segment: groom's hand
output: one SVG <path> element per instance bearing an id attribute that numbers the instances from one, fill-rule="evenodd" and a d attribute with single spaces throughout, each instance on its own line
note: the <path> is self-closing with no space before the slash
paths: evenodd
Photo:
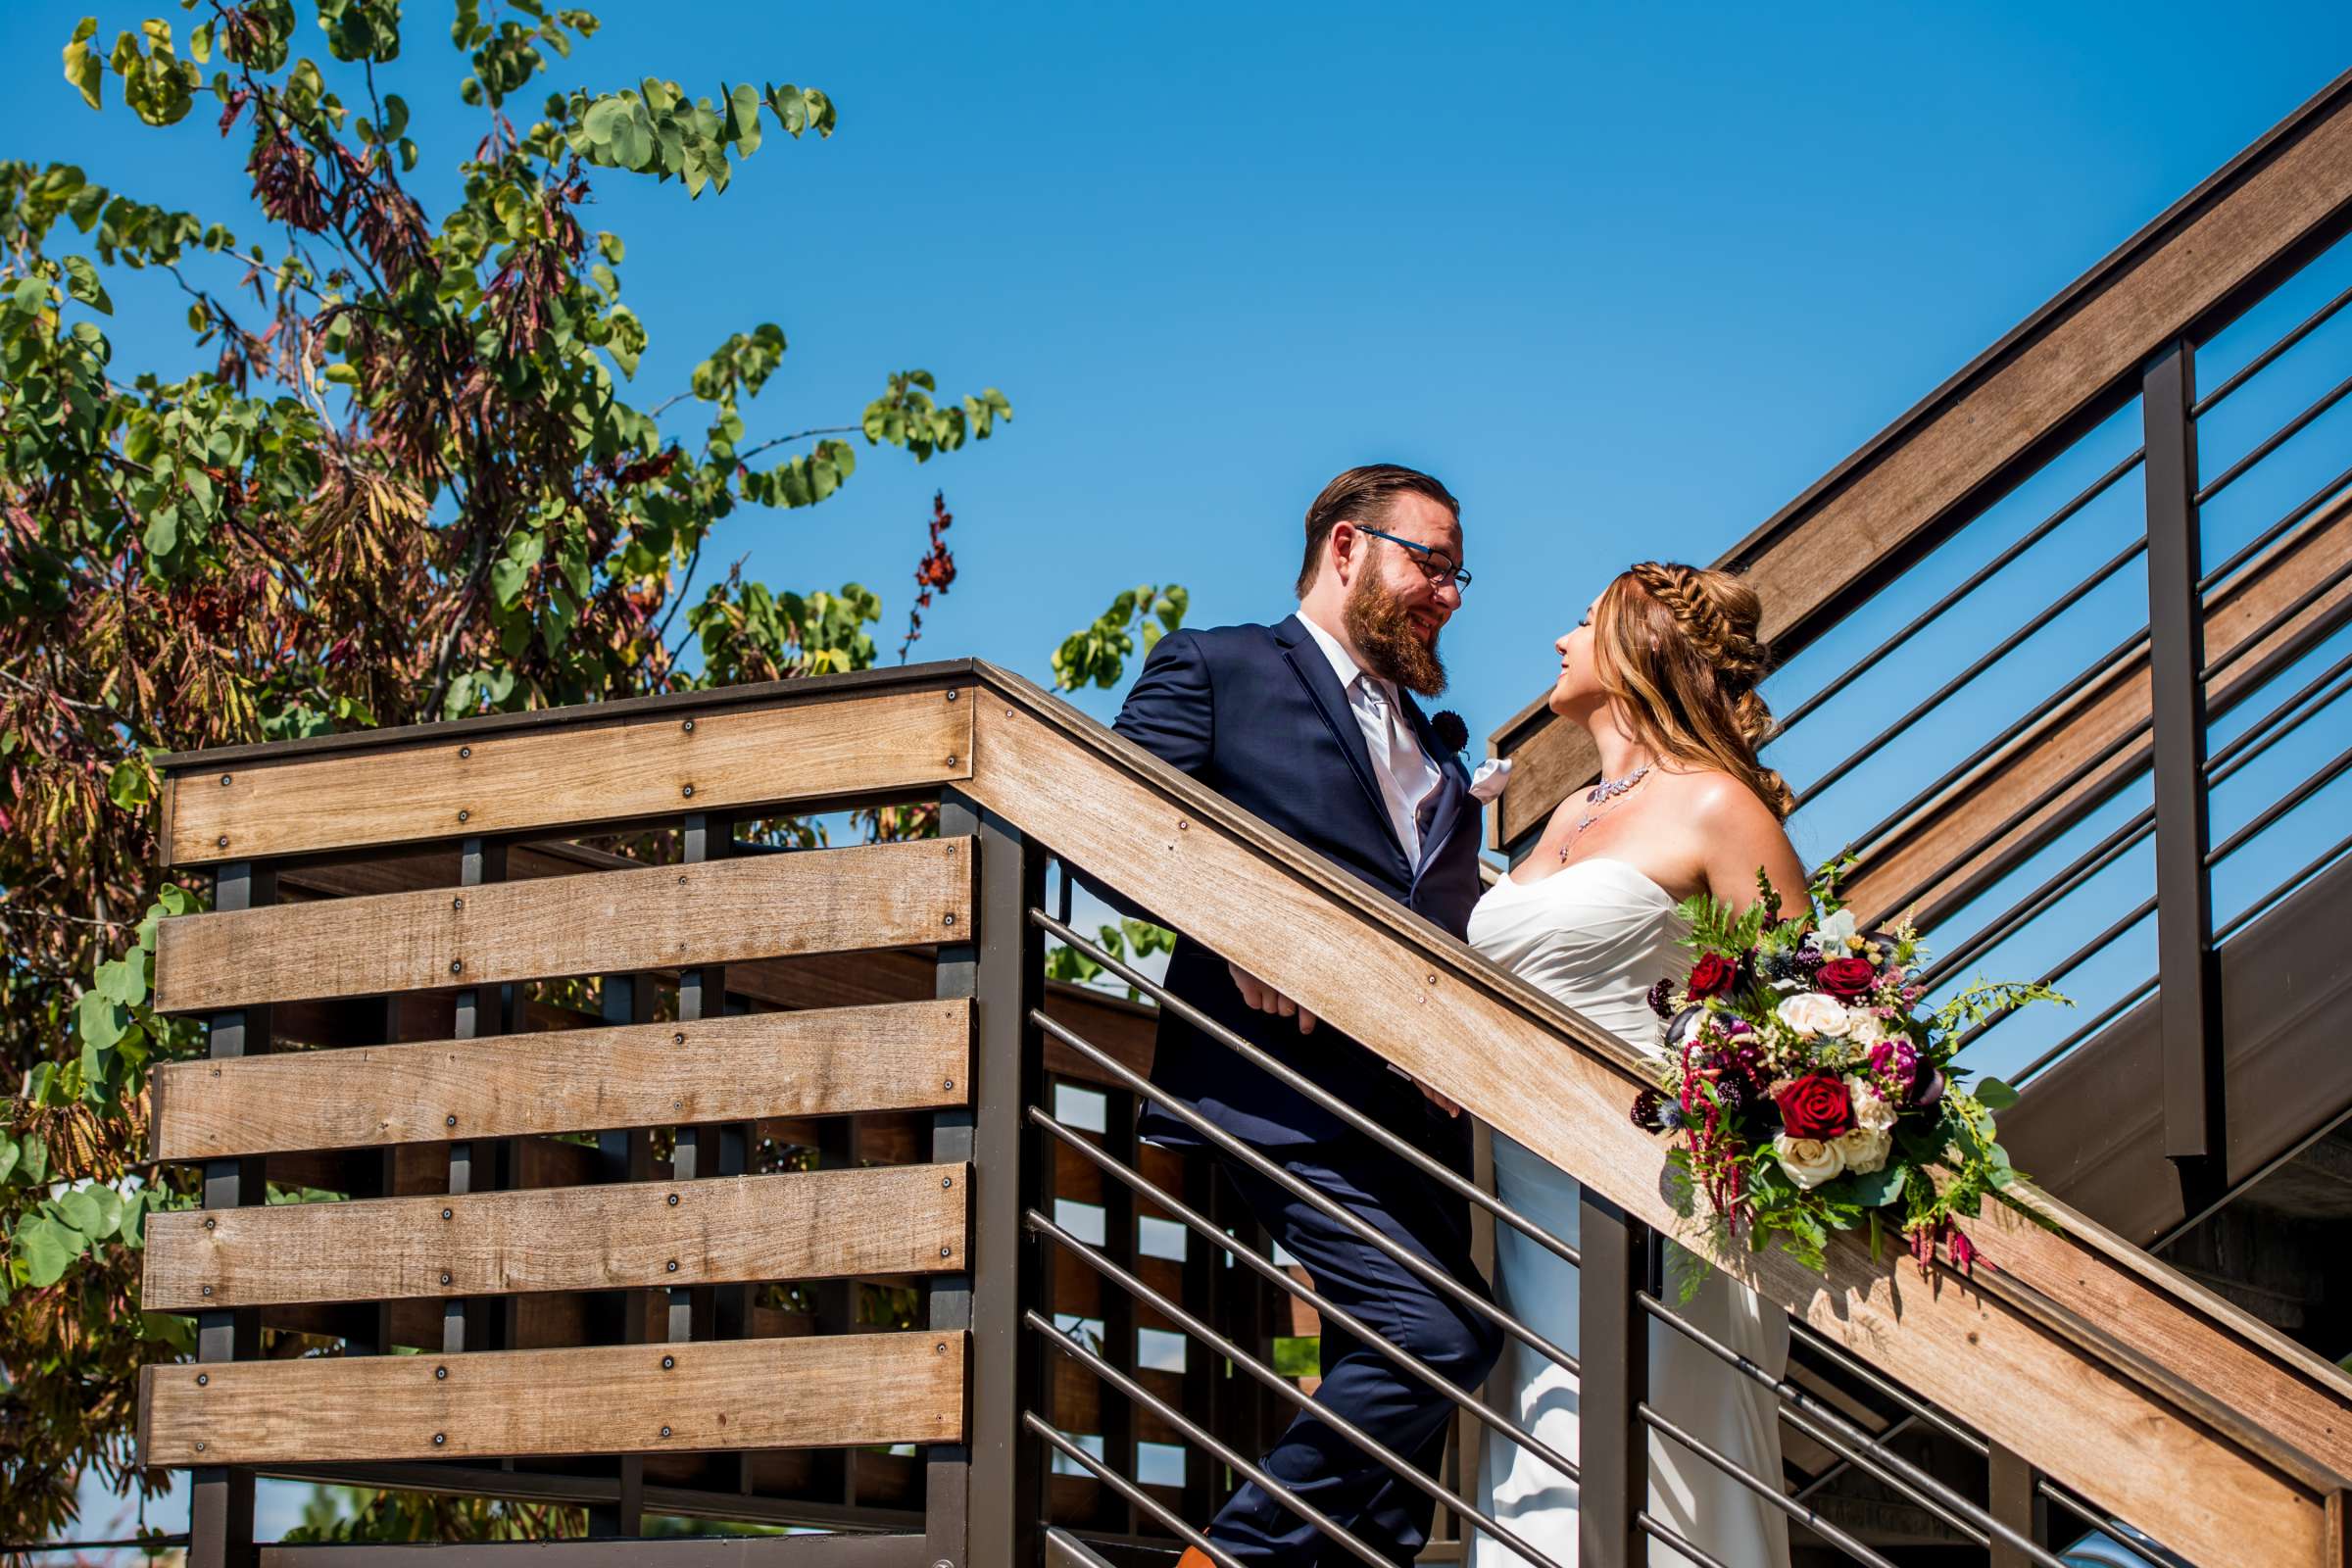
<path id="1" fill-rule="evenodd" d="M 1313 1013 L 1264 983 L 1237 964 L 1229 962 L 1229 971 L 1246 1004 L 1256 1010 L 1287 1017 L 1296 1015 L 1300 1034 L 1312 1033 L 1317 1021 Z"/>

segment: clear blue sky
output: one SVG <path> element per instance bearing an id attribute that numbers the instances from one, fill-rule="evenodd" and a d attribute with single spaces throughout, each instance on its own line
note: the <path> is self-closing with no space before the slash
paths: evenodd
<path id="1" fill-rule="evenodd" d="M 933 485 L 947 488 L 962 579 L 931 615 L 923 653 L 982 655 L 1043 677 L 1046 650 L 1127 582 L 1186 581 L 1200 622 L 1283 614 L 1303 506 L 1327 476 L 1353 462 L 1391 458 L 1433 468 L 1463 498 L 1476 587 L 1446 639 L 1458 706 L 1480 736 L 1540 691 L 1553 663 L 1547 644 L 1612 570 L 1641 556 L 1710 559 L 2352 61 L 2352 11 L 2327 4 L 1883 7 L 1577 7 L 1431 14 L 1405 6 L 838 8 L 631 0 L 551 79 L 611 89 L 657 73 L 703 92 L 743 75 L 822 85 L 841 105 L 841 133 L 824 145 L 771 139 L 722 197 L 604 172 L 591 220 L 627 237 L 623 289 L 654 334 L 637 388 L 658 402 L 730 330 L 774 318 L 794 347 L 752 416 L 754 435 L 852 419 L 891 368 L 926 365 L 950 391 L 1001 385 L 1019 415 L 1000 439 L 925 466 L 873 451 L 841 496 L 814 512 L 741 516 L 721 539 L 779 586 L 868 582 L 900 624 Z M 5 156 L 78 161 L 94 178 L 262 233 L 204 106 L 170 131 L 84 110 L 58 74 L 58 47 L 92 0 L 15 0 L 0 17 L 0 73 L 20 110 Z M 416 104 L 440 168 L 481 121 L 455 101 L 446 4 L 425 0 L 390 81 Z M 123 364 L 183 364 L 176 297 L 118 286 Z M 101 40 L 148 11 L 100 8 Z"/>
<path id="2" fill-rule="evenodd" d="M 1476 586 L 1446 639 L 1457 706 L 1480 737 L 1541 691 L 1555 665 L 1549 643 L 1610 574 L 1635 558 L 1711 559 L 2352 62 L 2352 11 L 2337 3 L 1461 8 L 1441 20 L 1425 7 L 782 7 L 699 0 L 627 1 L 551 83 L 612 89 L 654 73 L 703 92 L 741 77 L 823 86 L 842 110 L 830 143 L 769 141 L 722 197 L 603 172 L 590 221 L 627 238 L 623 290 L 654 335 L 636 385 L 646 406 L 683 387 L 691 366 L 732 330 L 773 318 L 793 349 L 751 416 L 754 436 L 852 420 L 893 368 L 927 366 L 950 393 L 1000 385 L 1018 412 L 999 439 L 925 466 L 871 451 L 843 494 L 814 512 L 739 515 L 720 544 L 777 586 L 873 585 L 894 648 L 934 485 L 947 489 L 962 578 L 931 612 L 921 655 L 982 655 L 1044 680 L 1047 651 L 1126 583 L 1185 581 L 1200 624 L 1286 613 L 1303 505 L 1338 468 L 1379 459 L 1431 467 L 1461 496 Z M 86 111 L 59 75 L 58 49 L 92 1 L 12 0 L 0 13 L 0 81 L 19 110 L 0 156 L 78 162 L 97 181 L 263 233 L 205 106 L 168 132 Z M 412 5 L 408 55 L 384 79 L 417 108 L 428 168 L 446 169 L 482 122 L 455 101 L 446 0 Z M 175 370 L 191 363 L 174 294 L 125 281 L 113 333 L 122 366 Z M 100 9 L 102 41 L 161 6 Z"/>

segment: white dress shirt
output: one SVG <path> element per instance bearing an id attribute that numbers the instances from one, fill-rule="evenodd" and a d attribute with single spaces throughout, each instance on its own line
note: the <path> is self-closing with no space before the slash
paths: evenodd
<path id="1" fill-rule="evenodd" d="M 1362 669 L 1338 640 L 1304 613 L 1298 615 L 1329 662 L 1361 730 L 1387 810 L 1410 867 L 1419 867 L 1421 857 L 1418 809 L 1439 784 L 1443 775 L 1421 747 L 1393 684 Z"/>

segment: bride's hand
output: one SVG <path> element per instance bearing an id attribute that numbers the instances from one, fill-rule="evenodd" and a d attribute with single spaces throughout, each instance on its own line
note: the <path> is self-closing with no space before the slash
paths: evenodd
<path id="1" fill-rule="evenodd" d="M 1462 1106 L 1441 1092 L 1416 1080 L 1416 1086 L 1427 1099 L 1448 1116 L 1458 1118 L 1462 1113 Z"/>
<path id="2" fill-rule="evenodd" d="M 1318 1020 L 1312 1012 L 1259 980 L 1248 971 L 1229 961 L 1229 971 L 1246 1004 L 1253 1009 L 1285 1017 L 1296 1016 L 1301 1035 L 1312 1032 Z"/>

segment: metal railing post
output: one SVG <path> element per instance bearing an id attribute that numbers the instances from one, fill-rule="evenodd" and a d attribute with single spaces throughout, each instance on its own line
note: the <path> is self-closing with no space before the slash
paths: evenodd
<path id="1" fill-rule="evenodd" d="M 2034 1469 L 2023 1456 L 1996 1443 L 1989 1449 L 1987 1511 L 1997 1520 L 2038 1544 L 2048 1544 L 2047 1506 L 2036 1486 Z M 1990 1568 L 2028 1568 L 2032 1559 L 2015 1545 L 1995 1536 L 1990 1543 Z"/>
<path id="2" fill-rule="evenodd" d="M 2226 1137 L 2217 965 L 2214 961 L 2208 848 L 2203 615 L 2198 585 L 2201 560 L 2192 344 L 2175 343 L 2146 368 L 2142 382 L 2145 463 L 2156 877 L 2166 1152 L 2192 1190 L 2210 1187 L 2225 1176 Z"/>
<path id="3" fill-rule="evenodd" d="M 943 821 L 957 818 L 976 823 L 976 1005 L 973 1097 L 970 1354 L 967 1372 L 969 1448 L 968 1561 L 972 1568 L 1027 1568 L 1039 1560 L 1051 1477 L 1044 1445 L 1024 1434 L 1024 1410 L 1051 1421 L 1052 1407 L 1043 1348 L 1022 1328 L 1024 1308 L 1050 1314 L 1050 1257 L 1044 1240 L 1025 1233 L 1025 1210 L 1051 1201 L 1047 1150 L 1025 1119 L 1044 1083 L 1042 1038 L 1028 1017 L 1044 999 L 1044 942 L 1027 917 L 1045 897 L 1045 857 L 1011 826 L 955 791 L 943 792 Z"/>
<path id="4" fill-rule="evenodd" d="M 1591 1563 L 1634 1563 L 1647 1560 L 1647 1547 L 1638 1520 L 1647 1507 L 1648 1440 L 1636 1412 L 1648 1396 L 1648 1325 L 1635 1296 L 1648 1285 L 1651 1235 L 1647 1227 L 1588 1186 L 1580 1198 L 1579 1330 L 1581 1459 L 1580 1503 L 1580 1561 Z"/>
<path id="5" fill-rule="evenodd" d="M 248 1568 L 258 1560 L 254 1540 L 255 1477 L 249 1468 L 208 1467 L 191 1471 L 189 1568 Z M 249 1308 L 198 1313 L 197 1358 L 200 1363 L 252 1358 L 259 1354 L 260 1311 Z M 267 1200 L 266 1163 L 260 1156 L 206 1160 L 202 1176 L 202 1204 L 207 1209 L 263 1204 Z M 270 1009 L 264 1005 L 212 1014 L 208 1030 L 208 1057 L 218 1060 L 267 1053 L 271 1039 Z M 275 904 L 274 870 L 248 862 L 229 862 L 215 869 L 214 912 L 229 912 Z"/>

